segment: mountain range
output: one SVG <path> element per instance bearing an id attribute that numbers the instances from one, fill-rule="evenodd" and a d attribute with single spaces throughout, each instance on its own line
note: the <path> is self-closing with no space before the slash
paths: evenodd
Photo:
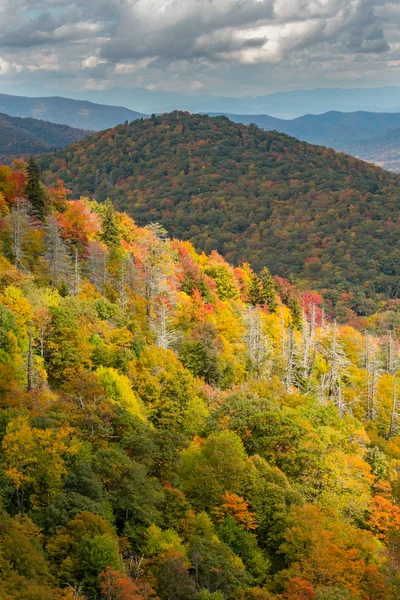
<path id="1" fill-rule="evenodd" d="M 0 163 L 6 163 L 11 162 L 13 158 L 17 157 L 34 155 L 64 147 L 85 137 L 89 132 L 82 129 L 73 128 L 66 125 L 53 123 L 37 119 L 29 118 L 12 117 L 8 115 L 0 113 Z"/>
<path id="2" fill-rule="evenodd" d="M 130 89 L 116 88 L 101 91 L 95 90 L 81 92 L 76 96 L 95 102 L 105 102 L 112 105 L 119 104 L 148 113 L 172 111 L 176 109 L 197 112 L 247 113 L 252 114 L 266 113 L 273 116 L 289 119 L 309 113 L 319 114 L 334 110 L 346 112 L 358 111 L 387 112 L 395 112 L 400 111 L 400 86 L 376 88 L 343 89 L 339 88 L 302 90 L 272 93 L 254 97 L 246 97 L 238 98 L 203 95 L 188 95 L 171 92 L 149 90 L 141 88 L 134 88 Z"/>
<path id="3" fill-rule="evenodd" d="M 355 107 L 359 105 L 374 106 L 379 98 L 384 98 L 381 103 L 391 107 L 396 101 L 398 88 L 388 88 L 389 92 L 383 94 L 382 89 L 368 90 L 351 90 L 316 90 L 282 93 L 250 99 L 214 98 L 207 96 L 187 96 L 170 92 L 155 92 L 138 88 L 127 90 L 117 88 L 103 92 L 102 96 L 90 91 L 90 97 L 99 99 L 103 97 L 111 104 L 107 105 L 61 97 L 35 97 L 0 95 L 0 112 L 13 116 L 38 118 L 81 129 L 97 131 L 113 127 L 124 122 L 146 117 L 145 113 L 114 105 L 116 103 L 144 107 L 147 113 L 178 109 L 215 115 L 224 114 L 233 121 L 245 124 L 254 123 L 265 130 L 274 130 L 294 136 L 311 143 L 327 146 L 377 164 L 394 172 L 400 172 L 400 112 L 369 112 L 365 111 L 343 112 L 336 110 L 324 111 L 331 106 Z M 276 112 L 293 113 L 293 106 L 299 111 L 309 112 L 292 119 L 285 119 L 273 116 Z M 15 144 L 6 155 L 25 153 L 24 145 Z M 61 143 L 35 150 L 36 153 L 67 145 Z M 255 108 L 268 109 L 270 114 L 254 113 Z M 217 106 L 225 109 L 216 111 Z M 309 114 L 311 109 L 317 114 Z"/>
<path id="4" fill-rule="evenodd" d="M 8 115 L 18 117 L 31 117 L 45 120 L 60 124 L 65 124 L 76 128 L 96 131 L 112 127 L 127 120 L 131 121 L 146 116 L 141 113 L 119 106 L 110 106 L 84 101 L 61 97 L 39 97 L 13 96 L 5 94 L 0 94 L 0 111 Z"/>
<path id="5" fill-rule="evenodd" d="M 204 94 L 190 94 L 136 87 L 128 89 L 119 87 L 103 90 L 56 90 L 38 86 L 32 87 L 27 86 L 21 87 L 2 85 L 0 91 L 6 94 L 40 97 L 41 104 L 45 103 L 44 97 L 64 96 L 81 101 L 87 101 L 119 107 L 124 106 L 132 110 L 148 114 L 166 112 L 178 109 L 193 112 L 212 112 L 242 114 L 266 114 L 285 119 L 291 119 L 308 113 L 321 114 L 332 110 L 346 112 L 362 111 L 377 112 L 400 112 L 400 86 L 346 89 L 338 88 L 326 88 L 277 92 L 254 96 L 233 97 Z M 84 123 L 67 123 L 72 125 L 92 129 L 106 128 L 107 124 L 103 126 L 88 125 Z M 37 116 L 37 114 L 25 114 L 17 116 Z M 7 112 L 0 104 L 0 110 Z M 49 115 L 44 115 L 47 119 L 52 120 Z M 127 120 L 132 120 L 132 116 L 127 116 Z"/>
<path id="6" fill-rule="evenodd" d="M 360 111 L 349 113 L 332 111 L 319 115 L 308 114 L 291 120 L 286 120 L 264 115 L 243 115 L 231 114 L 227 115 L 232 121 L 245 124 L 253 123 L 265 130 L 275 130 L 293 136 L 310 143 L 331 147 L 336 150 L 345 152 L 368 161 L 373 162 L 389 170 L 400 173 L 400 113 L 375 113 Z"/>
<path id="7" fill-rule="evenodd" d="M 299 281 L 321 290 L 333 303 L 344 294 L 351 295 L 354 310 L 362 314 L 374 309 L 380 294 L 395 296 L 400 293 L 399 239 L 400 177 L 349 156 L 303 142 L 281 133 L 264 131 L 256 127 L 233 123 L 228 118 L 173 112 L 95 134 L 55 153 L 42 156 L 40 162 L 46 183 L 53 183 L 58 177 L 71 189 L 74 197 L 91 196 L 102 202 L 109 196 L 117 207 L 131 214 L 140 226 L 159 221 L 172 236 L 192 241 L 197 249 L 209 252 L 216 249 L 233 263 L 249 262 L 259 269 L 266 264 L 274 274 L 287 276 L 291 274 Z"/>

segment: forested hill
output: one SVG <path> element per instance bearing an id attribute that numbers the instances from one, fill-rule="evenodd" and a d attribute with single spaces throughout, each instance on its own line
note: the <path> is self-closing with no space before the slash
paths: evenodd
<path id="1" fill-rule="evenodd" d="M 174 112 L 99 133 L 56 153 L 40 158 L 44 176 L 49 183 L 60 177 L 75 195 L 94 196 L 101 202 L 110 197 L 118 208 L 127 211 L 142 225 L 154 221 L 160 221 L 171 235 L 192 241 L 197 249 L 209 252 L 216 249 L 234 263 L 250 261 L 256 269 L 265 264 L 276 274 L 287 275 L 291 273 L 314 287 L 332 291 L 325 295 L 335 301 L 344 294 L 349 294 L 352 308 L 361 313 L 371 311 L 377 294 L 398 295 L 400 288 L 399 236 L 400 178 L 354 158 L 320 147 L 316 147 L 279 133 L 262 131 L 256 127 L 236 124 L 225 118 Z"/>
<path id="2" fill-rule="evenodd" d="M 57 124 L 38 119 L 13 117 L 0 113 L 0 163 L 11 162 L 13 158 L 17 157 L 33 155 L 51 151 L 58 148 L 62 148 L 85 137 L 89 132 L 82 129 L 77 129 L 64 125 Z"/>
<path id="3" fill-rule="evenodd" d="M 228 114 L 229 118 L 233 121 L 245 124 L 253 123 L 266 130 L 274 130 L 291 135 L 313 144 L 319 144 L 330 147 L 338 151 L 343 151 L 383 167 L 394 172 L 400 172 L 400 146 L 399 142 L 400 120 L 400 113 L 376 113 L 359 111 L 348 113 L 344 112 L 333 111 L 322 114 L 307 114 L 291 120 L 280 119 L 264 115 L 244 115 Z"/>

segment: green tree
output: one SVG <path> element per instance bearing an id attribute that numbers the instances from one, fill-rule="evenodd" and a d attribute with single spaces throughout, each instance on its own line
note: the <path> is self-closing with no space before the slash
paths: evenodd
<path id="1" fill-rule="evenodd" d="M 179 476 L 182 489 L 191 500 L 194 506 L 200 510 L 210 510 L 222 502 L 222 496 L 227 490 L 236 493 L 240 493 L 243 487 L 246 471 L 246 455 L 240 438 L 231 431 L 224 431 L 220 433 L 212 433 L 199 448 L 198 443 L 193 443 L 190 447 L 182 452 L 182 465 Z"/>
<path id="2" fill-rule="evenodd" d="M 48 196 L 46 190 L 42 184 L 40 178 L 40 171 L 39 167 L 32 156 L 28 162 L 27 173 L 27 185 L 25 189 L 25 193 L 31 205 L 31 214 L 40 220 L 44 221 L 49 210 Z"/>
<path id="3" fill-rule="evenodd" d="M 100 237 L 108 247 L 113 248 L 117 247 L 119 245 L 121 238 L 121 234 L 118 226 L 116 217 L 113 205 L 110 199 L 106 199 L 102 222 L 102 232 L 100 235 Z"/>
<path id="4" fill-rule="evenodd" d="M 275 312 L 278 306 L 277 299 L 278 291 L 273 278 L 268 268 L 264 267 L 261 272 L 260 276 L 262 291 L 262 295 L 264 302 L 268 307 L 271 312 Z"/>

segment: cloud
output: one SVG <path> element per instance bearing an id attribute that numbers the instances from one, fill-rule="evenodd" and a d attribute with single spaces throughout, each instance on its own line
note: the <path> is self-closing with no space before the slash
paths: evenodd
<path id="1" fill-rule="evenodd" d="M 83 60 L 82 59 L 81 65 L 80 63 L 81 68 L 88 69 L 92 69 L 97 67 L 98 65 L 107 63 L 107 61 L 96 56 L 88 56 L 88 57 Z"/>
<path id="2" fill-rule="evenodd" d="M 0 38 L 0 46 L 21 48 L 54 44 L 62 42 L 72 42 L 77 40 L 84 39 L 102 30 L 104 26 L 103 22 L 83 21 L 62 23 L 59 19 L 55 19 L 50 13 L 45 13 L 4 34 Z"/>
<path id="3" fill-rule="evenodd" d="M 0 0 L 0 11 L 4 18 L 0 23 L 0 82 L 12 76 L 17 82 L 35 72 L 35 80 L 47 84 L 50 80 L 45 73 L 55 74 L 51 85 L 56 86 L 58 82 L 76 89 L 104 89 L 115 86 L 137 86 L 186 91 L 199 89 L 211 93 L 226 94 L 238 89 L 240 94 L 267 92 L 271 89 L 319 85 L 331 77 L 332 84 L 360 81 L 365 73 L 365 85 L 372 85 L 379 80 L 393 78 L 400 56 L 400 8 L 397 2 L 381 0 Z"/>
<path id="4" fill-rule="evenodd" d="M 133 59 L 153 55 L 157 55 L 171 61 L 176 60 L 203 58 L 212 61 L 229 61 L 241 63 L 266 63 L 285 59 L 294 48 L 312 46 L 326 42 L 340 45 L 344 51 L 361 52 L 381 52 L 389 49 L 383 30 L 369 0 L 273 0 L 122 0 L 112 37 L 102 50 L 102 54 L 110 60 Z"/>

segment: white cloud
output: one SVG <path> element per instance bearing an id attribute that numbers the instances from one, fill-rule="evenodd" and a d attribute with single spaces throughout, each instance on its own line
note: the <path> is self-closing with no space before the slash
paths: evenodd
<path id="1" fill-rule="evenodd" d="M 137 72 L 148 67 L 153 61 L 157 59 L 157 57 L 148 57 L 143 59 L 138 60 L 127 63 L 119 63 L 115 65 L 115 72 L 119 74 L 129 74 Z"/>
<path id="2" fill-rule="evenodd" d="M 81 68 L 87 69 L 91 69 L 97 67 L 98 65 L 107 63 L 107 61 L 98 57 L 94 56 L 90 56 L 86 58 L 80 63 Z"/>
<path id="3" fill-rule="evenodd" d="M 1 57 L 0 58 L 0 75 L 3 74 L 8 73 L 10 69 L 10 63 Z"/>

